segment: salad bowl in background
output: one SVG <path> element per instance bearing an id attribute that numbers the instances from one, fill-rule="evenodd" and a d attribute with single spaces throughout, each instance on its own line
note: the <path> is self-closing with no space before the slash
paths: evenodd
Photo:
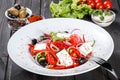
<path id="1" fill-rule="evenodd" d="M 55 32 L 61 31 L 66 31 L 70 32 L 74 29 L 79 29 L 79 35 L 84 34 L 87 42 L 88 41 L 95 40 L 95 44 L 93 48 L 93 56 L 100 57 L 106 60 L 108 60 L 112 54 L 114 47 L 114 43 L 111 37 L 108 32 L 103 29 L 97 25 L 93 23 L 87 21 L 75 19 L 69 18 L 50 18 L 52 19 L 47 19 L 39 21 L 29 24 L 24 27 L 21 28 L 15 33 L 13 35 L 10 39 L 7 47 L 10 58 L 18 65 L 24 69 L 31 72 L 42 75 L 51 76 L 68 76 L 80 74 L 90 71 L 100 66 L 96 64 L 97 63 L 88 60 L 85 64 L 79 66 L 74 68 L 58 70 L 55 70 L 44 68 L 41 66 L 37 64 L 36 64 L 29 51 L 29 47 L 28 44 L 31 43 L 31 39 L 35 38 L 37 39 L 44 33 L 42 32 L 49 33 L 52 31 Z"/>

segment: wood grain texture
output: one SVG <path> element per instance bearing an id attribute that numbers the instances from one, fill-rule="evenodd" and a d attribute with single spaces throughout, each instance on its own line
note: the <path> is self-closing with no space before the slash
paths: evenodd
<path id="1" fill-rule="evenodd" d="M 86 73 L 78 75 L 76 75 L 75 80 L 81 80 L 79 79 L 86 80 L 105 80 L 105 77 L 101 68 L 100 67 L 96 69 Z"/>
<path id="2" fill-rule="evenodd" d="M 4 80 L 5 76 L 5 72 L 7 61 L 7 57 L 0 56 L 0 80 Z"/>
<path id="3" fill-rule="evenodd" d="M 119 17 L 120 13 L 120 4 L 119 6 L 120 2 L 119 0 L 111 0 L 113 3 L 113 10 L 116 14 L 116 19 L 115 20 L 109 27 L 105 28 L 104 29 L 108 31 L 108 32 L 111 36 L 113 38 L 114 44 L 114 50 L 112 55 L 108 61 L 110 64 L 111 62 L 111 64 L 115 70 L 118 76 L 120 77 L 120 63 L 119 65 L 120 57 L 120 43 L 119 45 L 120 39 L 120 15 Z M 119 4 L 116 4 L 117 3 Z"/>
<path id="4" fill-rule="evenodd" d="M 22 80 L 20 79 L 25 80 L 36 80 L 40 79 L 40 75 L 35 74 L 27 71 L 18 66 L 9 58 L 8 59 L 7 67 L 6 71 L 5 80 Z M 16 2 L 23 6 L 27 7 L 31 9 L 33 13 L 38 14 L 40 14 L 40 0 L 16 0 Z M 12 34 L 15 32 L 10 33 Z"/>
<path id="5" fill-rule="evenodd" d="M 9 39 L 10 35 L 10 29 L 9 29 L 7 24 L 7 20 L 5 16 L 5 12 L 7 8 L 8 9 L 11 5 L 12 6 L 14 1 L 12 0 L 0 0 L 0 80 L 4 80 L 5 79 L 5 75 L 6 71 L 5 72 L 6 69 L 8 57 L 7 48 L 7 43 Z"/>
<path id="6" fill-rule="evenodd" d="M 0 80 L 110 80 L 109 76 L 110 77 L 112 77 L 112 76 L 102 69 L 100 68 L 98 68 L 92 71 L 88 72 L 87 73 L 74 76 L 62 77 L 53 77 L 38 75 L 27 71 L 23 69 L 18 66 L 8 57 L 7 50 L 7 43 L 10 36 L 10 30 L 7 26 L 7 20 L 4 15 L 5 10 L 13 5 L 14 1 L 15 0 L 0 0 L 0 33 Z M 109 60 L 108 61 L 110 62 L 120 78 L 120 63 L 119 65 L 120 57 L 120 43 L 119 45 L 120 39 L 120 10 L 120 1 L 118 0 L 111 0 L 113 3 L 113 9 L 115 12 L 117 17 L 114 23 L 108 27 L 104 28 L 112 37 L 114 41 L 115 47 L 113 54 Z M 16 0 L 16 2 L 31 9 L 34 15 L 35 14 L 39 14 L 43 16 L 47 19 L 48 18 L 52 18 L 52 16 L 50 12 L 49 6 L 51 2 L 51 1 L 55 1 L 53 2 L 58 3 L 60 0 Z M 86 17 L 85 20 L 91 21 L 90 16 L 88 20 L 87 18 L 89 17 Z M 104 77 L 107 76 L 109 77 Z M 5 70 L 6 68 L 6 72 Z"/>
<path id="7" fill-rule="evenodd" d="M 57 3 L 61 0 L 41 0 L 41 14 L 44 18 L 48 19 L 46 18 L 52 18 L 52 17 L 49 6 L 51 5 L 49 4 L 53 1 L 55 3 Z"/>

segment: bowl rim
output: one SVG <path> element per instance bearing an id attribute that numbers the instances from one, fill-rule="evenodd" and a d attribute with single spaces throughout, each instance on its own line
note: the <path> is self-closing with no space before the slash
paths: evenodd
<path id="1" fill-rule="evenodd" d="M 30 13 L 29 14 L 29 16 L 25 18 L 14 18 L 14 19 L 9 17 L 7 14 L 8 14 L 8 8 L 5 12 L 5 16 L 10 20 L 19 20 L 17 19 L 21 20 L 19 19 L 23 20 L 26 19 L 32 15 L 32 10 L 30 8 L 26 7 L 24 8 L 26 8 L 26 12 Z"/>

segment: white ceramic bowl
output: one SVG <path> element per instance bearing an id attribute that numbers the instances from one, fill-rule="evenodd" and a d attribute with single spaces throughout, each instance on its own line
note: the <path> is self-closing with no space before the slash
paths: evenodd
<path id="1" fill-rule="evenodd" d="M 5 14 L 5 16 L 10 20 L 14 20 L 23 19 L 27 19 L 25 18 L 10 18 L 8 15 L 8 11 L 6 9 Z M 28 16 L 29 18 L 32 14 L 32 13 L 31 9 L 27 8 L 26 7 L 26 12 L 30 15 Z"/>
<path id="2" fill-rule="evenodd" d="M 94 15 L 92 13 L 91 17 L 92 21 L 98 25 L 102 27 L 107 27 L 113 23 L 115 19 L 116 15 L 113 11 L 109 10 L 113 15 L 113 18 L 111 20 L 104 22 L 106 21 L 96 21 L 98 20 L 94 19 Z M 97 10 L 96 9 L 96 11 L 97 11 Z"/>
<path id="3" fill-rule="evenodd" d="M 74 30 L 75 29 L 79 29 L 79 35 L 80 35 L 84 34 L 85 36 L 86 41 L 90 41 L 95 40 L 95 44 L 93 48 L 93 55 L 97 57 L 100 57 L 106 60 L 108 60 L 112 54 L 114 47 L 114 43 L 111 36 L 110 36 L 108 32 L 107 32 L 103 29 L 97 25 L 93 23 L 86 21 L 77 19 L 65 18 L 54 18 L 50 19 L 46 19 L 29 24 L 24 27 L 20 28 L 18 31 L 13 34 L 8 43 L 7 50 L 8 48 L 8 53 L 11 59 L 18 65 L 24 69 L 37 74 L 51 76 L 68 76 L 80 74 L 90 71 L 100 66 L 95 63 L 96 62 L 88 61 L 84 64 L 74 68 L 60 70 L 56 70 L 44 68 L 41 66 L 35 63 L 35 62 L 31 55 L 30 56 L 29 48 L 28 44 L 31 43 L 31 39 L 35 38 L 37 39 L 41 36 L 39 35 L 43 35 L 43 32 L 48 33 L 52 32 L 50 31 L 57 32 L 61 32 L 66 31 L 70 32 Z"/>

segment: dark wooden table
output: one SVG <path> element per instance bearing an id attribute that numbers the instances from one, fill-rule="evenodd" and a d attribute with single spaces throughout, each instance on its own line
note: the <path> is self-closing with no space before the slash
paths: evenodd
<path id="1" fill-rule="evenodd" d="M 0 80 L 114 80 L 114 78 L 107 72 L 101 68 L 100 67 L 92 71 L 82 74 L 73 76 L 63 77 L 52 77 L 39 75 L 31 73 L 23 69 L 18 66 L 9 58 L 7 50 L 7 44 L 10 37 L 12 33 L 10 29 L 9 29 L 7 24 L 7 20 L 4 14 L 5 10 L 9 8 L 14 5 L 15 0 L 0 0 Z M 119 77 L 120 77 L 120 44 L 120 11 L 120 0 L 111 0 L 113 3 L 113 10 L 115 11 L 116 15 L 116 19 L 114 23 L 108 27 L 103 29 L 108 31 L 112 37 L 114 41 L 115 46 L 113 54 L 108 61 L 109 61 L 115 70 Z M 25 6 L 31 9 L 35 15 L 36 14 L 42 15 L 46 18 L 50 18 L 52 17 L 50 12 L 49 9 L 49 5 L 51 1 L 52 0 L 18 0 L 17 2 L 24 6 Z M 55 0 L 53 1 L 57 3 L 60 0 Z"/>

